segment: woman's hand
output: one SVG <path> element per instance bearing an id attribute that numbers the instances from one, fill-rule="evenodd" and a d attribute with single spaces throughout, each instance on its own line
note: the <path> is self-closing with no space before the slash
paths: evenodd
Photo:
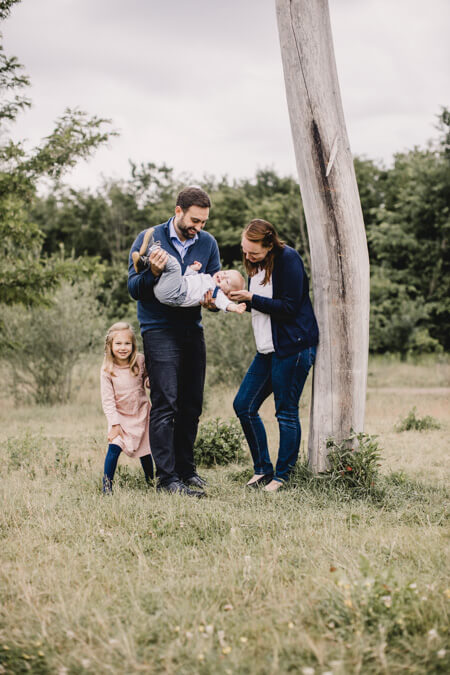
<path id="1" fill-rule="evenodd" d="M 227 307 L 227 312 L 232 312 L 240 314 L 242 314 L 246 311 L 246 307 L 247 307 L 245 303 L 236 304 L 232 303 L 230 303 Z"/>
<path id="2" fill-rule="evenodd" d="M 237 291 L 231 291 L 228 295 L 229 298 L 234 301 L 240 302 L 244 302 L 251 301 L 252 299 L 253 293 L 250 292 L 246 290 L 241 290 Z"/>
<path id="3" fill-rule="evenodd" d="M 123 432 L 121 426 L 122 425 L 113 425 L 109 431 L 107 439 L 110 444 L 117 436 L 121 436 L 123 439 Z"/>
<path id="4" fill-rule="evenodd" d="M 149 258 L 152 274 L 155 276 L 159 276 L 165 268 L 168 258 L 168 254 L 163 248 L 158 248 L 152 252 Z"/>
<path id="5" fill-rule="evenodd" d="M 213 293 L 212 290 L 208 290 L 205 294 L 201 302 L 200 301 L 201 306 L 205 308 L 210 310 L 213 309 L 217 309 L 215 302 L 215 301 L 212 296 Z"/>

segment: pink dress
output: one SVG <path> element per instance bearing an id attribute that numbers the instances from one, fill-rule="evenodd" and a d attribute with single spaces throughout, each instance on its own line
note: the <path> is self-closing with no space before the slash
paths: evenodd
<path id="1" fill-rule="evenodd" d="M 118 445 L 129 457 L 140 457 L 150 454 L 149 427 L 150 402 L 144 386 L 147 376 L 144 356 L 138 353 L 137 360 L 139 367 L 139 374 L 135 377 L 128 366 L 118 366 L 114 364 L 113 368 L 114 376 L 101 369 L 101 392 L 102 406 L 107 419 L 109 431 L 113 425 L 120 424 L 123 432 L 123 438 L 119 435 L 114 438 L 112 443 Z"/>

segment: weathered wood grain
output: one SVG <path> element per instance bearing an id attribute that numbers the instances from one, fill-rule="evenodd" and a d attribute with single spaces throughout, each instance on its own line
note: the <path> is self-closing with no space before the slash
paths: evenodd
<path id="1" fill-rule="evenodd" d="M 288 106 L 300 186 L 305 213 L 311 253 L 313 298 L 320 331 L 320 343 L 314 370 L 309 443 L 309 457 L 312 467 L 319 472 L 326 466 L 326 441 L 329 436 L 341 440 L 348 436 L 351 429 L 362 432 L 364 424 L 369 328 L 369 262 L 363 219 L 344 117 L 335 62 L 328 5 L 327 0 L 275 0 Z"/>

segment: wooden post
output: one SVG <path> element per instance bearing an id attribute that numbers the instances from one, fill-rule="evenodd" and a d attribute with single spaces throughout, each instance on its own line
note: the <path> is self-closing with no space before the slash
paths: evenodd
<path id="1" fill-rule="evenodd" d="M 275 0 L 288 106 L 300 186 L 307 224 L 311 254 L 313 298 L 320 331 L 320 341 L 314 370 L 309 442 L 309 459 L 313 470 L 320 471 L 326 467 L 326 441 L 329 436 L 342 441 L 352 430 L 363 431 L 367 375 L 369 319 L 369 265 L 366 237 L 353 163 L 346 130 L 336 68 L 327 0 Z"/>

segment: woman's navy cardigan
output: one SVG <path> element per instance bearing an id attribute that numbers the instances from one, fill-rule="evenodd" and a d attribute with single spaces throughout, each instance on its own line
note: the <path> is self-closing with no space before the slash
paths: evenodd
<path id="1" fill-rule="evenodd" d="M 286 246 L 276 254 L 272 276 L 273 292 L 273 297 L 269 298 L 254 294 L 249 304 L 251 308 L 270 315 L 273 341 L 275 352 L 281 358 L 295 354 L 304 349 L 318 344 L 319 333 L 317 323 L 309 295 L 309 284 L 300 255 L 292 247 Z"/>

